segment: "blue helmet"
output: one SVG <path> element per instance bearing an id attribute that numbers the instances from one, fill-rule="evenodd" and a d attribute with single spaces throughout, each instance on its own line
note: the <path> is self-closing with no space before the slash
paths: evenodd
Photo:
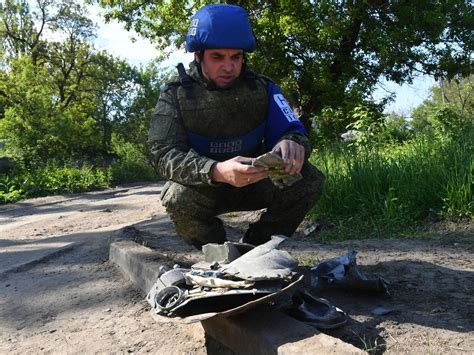
<path id="1" fill-rule="evenodd" d="M 247 52 L 251 52 L 255 50 L 256 46 L 256 41 L 254 36 L 245 10 L 239 6 L 223 4 L 211 4 L 201 8 L 192 18 L 186 38 L 186 51 L 193 52 L 208 49 L 220 49 L 224 48 L 235 49 L 241 49 Z"/>

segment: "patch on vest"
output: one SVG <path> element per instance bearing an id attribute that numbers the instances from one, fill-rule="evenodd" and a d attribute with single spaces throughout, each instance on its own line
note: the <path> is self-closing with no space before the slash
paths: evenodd
<path id="1" fill-rule="evenodd" d="M 274 94 L 273 96 L 274 100 L 289 122 L 298 121 L 298 119 L 282 94 Z"/>
<path id="2" fill-rule="evenodd" d="M 210 141 L 210 145 L 209 152 L 212 154 L 223 154 L 239 152 L 242 150 L 242 146 L 243 140 L 241 139 L 237 139 L 237 140 L 225 142 L 216 142 Z"/>
<path id="3" fill-rule="evenodd" d="M 245 135 L 226 139 L 217 139 L 199 135 L 188 131 L 187 134 L 191 147 L 200 154 L 212 158 L 232 157 L 252 150 L 261 145 L 264 136 L 266 121 L 265 121 Z"/>

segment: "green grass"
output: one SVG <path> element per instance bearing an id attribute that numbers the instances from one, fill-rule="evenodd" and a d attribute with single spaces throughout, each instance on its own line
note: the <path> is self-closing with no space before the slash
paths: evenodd
<path id="1" fill-rule="evenodd" d="M 119 160 L 108 167 L 99 167 L 86 164 L 79 166 L 75 164 L 59 164 L 52 162 L 42 166 L 25 168 L 20 165 L 15 169 L 7 174 L 0 174 L 0 204 L 12 203 L 26 198 L 59 194 L 98 190 L 124 183 L 147 181 L 157 181 L 158 177 L 151 166 L 137 150 L 130 146 L 121 152 Z"/>
<path id="2" fill-rule="evenodd" d="M 60 167 L 49 164 L 49 165 L 31 170 L 27 169 L 17 169 L 8 175 L 0 175 L 0 204 L 15 202 L 25 198 L 67 193 L 87 191 L 101 189 L 108 187 L 110 182 L 110 175 L 107 170 L 85 166 L 80 168 L 71 166 L 64 166 Z"/>
<path id="3" fill-rule="evenodd" d="M 474 218 L 473 194 L 474 190 L 474 131 L 471 130 L 454 138 L 421 136 L 402 144 L 390 144 L 367 146 L 339 146 L 312 154 L 311 161 L 325 173 L 326 177 L 325 189 L 322 198 L 311 211 L 310 216 L 314 219 L 327 219 L 334 223 L 337 227 L 324 233 L 326 239 L 347 239 L 363 237 L 389 237 L 394 234 L 410 235 L 416 226 L 427 217 L 435 215 L 444 218 Z"/>

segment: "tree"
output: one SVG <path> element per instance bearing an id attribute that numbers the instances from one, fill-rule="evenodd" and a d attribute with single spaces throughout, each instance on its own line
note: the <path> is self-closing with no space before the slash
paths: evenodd
<path id="1" fill-rule="evenodd" d="M 401 142 L 407 140 L 411 135 L 411 129 L 409 121 L 402 115 L 397 114 L 393 112 L 386 117 L 385 121 L 386 133 L 388 137 L 396 141 Z"/>
<path id="2" fill-rule="evenodd" d="M 8 69 L 12 62 L 26 56 L 30 57 L 33 67 L 47 65 L 51 74 L 54 78 L 59 91 L 58 99 L 64 110 L 70 104 L 74 97 L 76 90 L 84 76 L 84 69 L 89 63 L 88 54 L 91 48 L 88 42 L 94 35 L 94 25 L 83 8 L 71 0 L 54 1 L 48 0 L 36 0 L 36 7 L 31 8 L 29 1 L 21 0 L 17 1 L 7 0 L 4 4 L 0 4 L 0 40 L 4 44 L 1 62 L 4 73 L 8 76 Z M 63 41 L 47 41 L 44 37 L 46 31 L 54 32 L 59 37 L 63 37 Z M 7 98 L 7 93 L 0 91 L 0 95 Z"/>
<path id="3" fill-rule="evenodd" d="M 94 119 L 85 112 L 80 105 L 70 105 L 67 109 L 63 109 L 56 99 L 58 98 L 58 92 L 54 76 L 51 76 L 47 66 L 34 65 L 31 57 L 23 56 L 10 62 L 11 69 L 7 80 L 0 83 L 1 89 L 8 93 L 8 102 L 4 117 L 0 122 L 0 138 L 7 140 L 7 150 L 13 155 L 21 158 L 28 164 L 41 163 L 53 158 L 60 161 L 67 160 L 100 150 L 100 146 Z"/>
<path id="4" fill-rule="evenodd" d="M 126 116 L 139 88 L 139 71 L 126 63 L 104 52 L 98 52 L 90 42 L 94 35 L 94 25 L 89 19 L 84 9 L 73 1 L 65 0 L 58 2 L 38 0 L 36 8 L 29 8 L 29 2 L 8 0 L 0 13 L 0 38 L 4 44 L 0 77 L 0 139 L 6 140 L 9 151 L 29 163 L 37 161 L 44 162 L 53 159 L 60 161 L 100 157 L 110 152 L 112 130 L 126 120 Z M 44 39 L 44 29 L 54 32 L 56 40 Z M 42 51 L 38 50 L 40 42 Z"/>
<path id="5" fill-rule="evenodd" d="M 47 24 L 51 19 L 45 10 L 48 5 L 48 1 L 38 1 L 39 12 L 31 12 L 28 1 L 18 1 L 6 0 L 4 4 L 0 4 L 0 38 L 2 38 L 3 46 L 4 51 L 10 56 L 17 58 L 27 54 L 31 56 L 35 62 L 42 48 L 43 43 L 41 37 Z M 35 22 L 39 23 L 38 27 L 35 26 Z"/>
<path id="6" fill-rule="evenodd" d="M 101 152 L 104 154 L 110 151 L 110 146 L 113 130 L 118 127 L 127 120 L 127 113 L 137 93 L 139 71 L 131 66 L 125 61 L 116 58 L 105 52 L 94 53 L 88 73 L 89 75 L 87 86 L 89 91 L 87 94 L 91 94 L 95 102 L 94 109 L 91 115 L 96 120 L 96 126 L 101 133 L 102 139 L 102 147 Z"/>
<path id="7" fill-rule="evenodd" d="M 457 76 L 450 80 L 440 80 L 439 85 L 432 88 L 433 97 L 432 98 L 433 102 L 444 104 L 452 104 L 462 117 L 466 117 L 474 118 L 474 74 L 466 77 Z"/>
<path id="8" fill-rule="evenodd" d="M 140 70 L 136 78 L 134 92 L 134 96 L 131 103 L 124 112 L 123 119 L 116 127 L 116 132 L 122 136 L 126 141 L 131 142 L 138 147 L 146 157 L 149 153 L 149 149 L 146 143 L 148 138 L 149 122 L 153 111 L 160 93 L 160 87 L 170 77 L 171 73 L 161 67 L 159 61 L 154 60 L 148 63 L 146 67 Z"/>
<path id="9" fill-rule="evenodd" d="M 437 85 L 431 87 L 431 96 L 419 106 L 413 110 L 412 114 L 413 118 L 412 123 L 415 131 L 421 131 L 434 130 L 444 134 L 449 133 L 455 133 L 470 124 L 474 124 L 474 89 L 473 74 L 463 78 L 459 76 L 449 80 L 440 80 Z"/>
<path id="10" fill-rule="evenodd" d="M 312 116 L 321 112 L 324 107 L 338 108 L 348 113 L 361 103 L 368 102 L 378 80 L 382 77 L 400 83 L 410 82 L 418 72 L 446 79 L 469 74 L 472 63 L 473 38 L 471 30 L 474 6 L 470 0 L 445 0 L 394 1 L 384 0 L 315 1 L 307 0 L 237 0 L 226 2 L 243 6 L 248 11 L 258 43 L 258 49 L 249 59 L 253 67 L 281 83 L 286 93 L 301 113 L 301 119 L 308 126 Z M 163 51 L 170 45 L 183 46 L 190 17 L 200 6 L 213 1 L 188 1 L 180 0 L 158 1 L 131 0 L 126 2 L 115 0 L 99 0 L 100 5 L 109 10 L 107 18 L 122 21 L 127 27 L 154 41 Z M 338 136 L 339 125 L 334 133 Z"/>
<path id="11" fill-rule="evenodd" d="M 74 44 L 88 39 L 94 36 L 95 32 L 95 28 L 91 20 L 88 18 L 84 8 L 72 0 L 62 0 L 58 1 L 48 0 L 36 0 L 35 6 L 29 6 L 34 2 L 25 0 L 6 0 L 4 4 L 0 4 L 0 37 L 4 43 L 3 48 L 6 53 L 11 57 L 18 58 L 24 55 L 30 55 L 34 65 L 38 59 L 43 59 L 48 56 L 49 49 L 48 44 L 44 37 L 45 31 L 51 31 L 66 37 L 70 44 Z"/>

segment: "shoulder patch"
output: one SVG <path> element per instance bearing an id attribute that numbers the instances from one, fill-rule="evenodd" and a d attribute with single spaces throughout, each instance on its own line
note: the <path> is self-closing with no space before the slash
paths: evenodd
<path id="1" fill-rule="evenodd" d="M 276 93 L 273 95 L 273 99 L 284 115 L 288 121 L 289 122 L 299 121 L 298 120 L 298 119 L 289 105 L 287 101 L 281 93 Z"/>

